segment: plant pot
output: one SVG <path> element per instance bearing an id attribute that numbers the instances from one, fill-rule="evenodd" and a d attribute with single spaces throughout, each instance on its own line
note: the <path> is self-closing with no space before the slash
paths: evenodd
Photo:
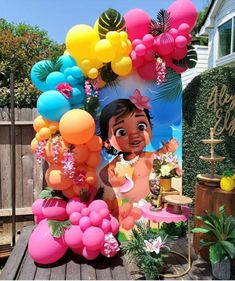
<path id="1" fill-rule="evenodd" d="M 170 191 L 171 189 L 171 180 L 173 179 L 169 178 L 160 178 L 160 186 L 162 187 L 162 191 L 165 192 Z"/>
<path id="2" fill-rule="evenodd" d="M 215 264 L 212 263 L 212 273 L 214 277 L 220 280 L 228 280 L 230 279 L 231 271 L 231 265 L 230 260 L 224 260 Z"/>

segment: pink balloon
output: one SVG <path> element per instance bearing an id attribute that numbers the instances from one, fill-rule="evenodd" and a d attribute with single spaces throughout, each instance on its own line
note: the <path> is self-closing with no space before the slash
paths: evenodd
<path id="1" fill-rule="evenodd" d="M 143 41 L 139 39 L 135 39 L 132 41 L 132 45 L 133 49 L 139 44 L 143 44 Z"/>
<path id="2" fill-rule="evenodd" d="M 137 71 L 141 78 L 145 80 L 155 80 L 157 75 L 156 70 L 156 63 L 153 59 L 153 61 L 144 61 L 144 62 L 141 66 L 137 68 Z"/>
<path id="3" fill-rule="evenodd" d="M 190 34 L 188 34 L 187 39 L 187 43 L 189 44 L 192 40 L 192 35 Z"/>
<path id="4" fill-rule="evenodd" d="M 76 225 L 72 225 L 70 228 L 66 229 L 65 234 L 65 241 L 68 246 L 74 248 L 79 248 L 83 246 L 82 240 L 83 232 L 81 231 L 80 226 Z"/>
<path id="5" fill-rule="evenodd" d="M 103 218 L 107 219 L 110 219 L 110 213 L 108 209 L 106 208 L 102 208 L 99 212 L 102 218 L 105 219 Z"/>
<path id="6" fill-rule="evenodd" d="M 42 205 L 42 212 L 45 218 L 52 220 L 57 220 L 62 221 L 68 218 L 68 216 L 66 212 L 66 208 L 67 202 L 61 199 L 55 198 L 48 198 L 50 199 L 45 199 Z"/>
<path id="7" fill-rule="evenodd" d="M 82 210 L 81 212 L 82 216 L 89 216 L 90 212 L 90 211 L 87 207 L 83 209 Z"/>
<path id="8" fill-rule="evenodd" d="M 176 59 L 177 60 L 183 59 L 186 55 L 188 50 L 186 46 L 182 48 L 175 48 L 172 54 L 171 53 L 172 58 Z"/>
<path id="9" fill-rule="evenodd" d="M 144 56 L 146 52 L 146 46 L 143 44 L 138 44 L 135 48 L 136 55 L 139 56 Z"/>
<path id="10" fill-rule="evenodd" d="M 173 51 L 175 43 L 174 44 L 174 39 L 172 35 L 170 33 L 166 32 L 164 33 L 162 33 L 155 38 L 156 42 L 157 53 L 162 56 L 164 56 L 168 55 Z"/>
<path id="11" fill-rule="evenodd" d="M 82 216 L 79 212 L 74 212 L 70 215 L 69 219 L 73 225 L 79 225 L 79 222 Z"/>
<path id="12" fill-rule="evenodd" d="M 142 38 L 144 45 L 145 43 L 145 46 L 149 48 L 150 46 L 151 48 L 154 42 L 154 38 L 152 34 L 146 34 L 145 36 L 144 34 L 143 40 Z"/>
<path id="13" fill-rule="evenodd" d="M 148 34 L 149 29 L 149 25 L 151 20 L 149 16 L 144 10 L 138 9 L 134 9 L 130 10 L 124 15 L 125 23 L 129 39 L 132 41 L 135 39 L 142 39 L 144 35 Z"/>
<path id="14" fill-rule="evenodd" d="M 50 264 L 58 260 L 64 255 L 68 248 L 67 244 L 66 244 L 63 235 L 59 238 L 54 238 L 51 234 L 49 229 L 47 220 L 44 220 L 39 223 L 34 230 L 31 235 L 29 239 L 28 245 L 28 249 L 29 253 L 33 260 L 41 264 Z"/>
<path id="15" fill-rule="evenodd" d="M 82 253 L 83 257 L 88 260 L 94 260 L 99 255 L 100 251 L 98 250 L 91 250 L 85 247 L 84 246 Z"/>
<path id="16" fill-rule="evenodd" d="M 112 232 L 111 224 L 109 220 L 107 219 L 103 219 L 101 225 L 101 227 L 104 232 L 105 233 Z"/>
<path id="17" fill-rule="evenodd" d="M 100 225 L 102 221 L 102 217 L 101 216 L 98 212 L 95 211 L 91 211 L 90 215 L 89 215 L 91 223 L 93 224 L 91 225 L 98 226 Z"/>
<path id="18" fill-rule="evenodd" d="M 155 52 L 151 49 L 148 49 L 146 52 L 145 57 L 144 55 L 144 59 L 147 61 L 151 61 L 154 60 L 155 56 Z"/>
<path id="19" fill-rule="evenodd" d="M 82 238 L 84 246 L 93 251 L 96 250 L 100 249 L 103 246 L 104 242 L 104 233 L 101 229 L 97 227 L 92 226 L 88 228 L 87 228 L 83 234 L 83 238 Z"/>
<path id="20" fill-rule="evenodd" d="M 179 26 L 183 23 L 187 23 L 189 26 L 189 32 L 191 31 L 196 23 L 197 19 L 197 12 L 195 7 L 192 1 L 190 0 L 177 0 L 173 2 L 167 10 L 169 13 L 170 11 L 170 21 L 171 27 L 178 29 Z"/>
<path id="21" fill-rule="evenodd" d="M 34 220 L 35 224 L 39 224 L 41 221 L 45 219 L 46 218 L 42 215 L 43 216 L 34 216 Z"/>
<path id="22" fill-rule="evenodd" d="M 81 218 L 79 222 L 80 227 L 82 231 L 84 231 L 92 225 L 91 222 L 90 218 L 87 216 L 85 216 Z"/>
<path id="23" fill-rule="evenodd" d="M 178 30 L 175 28 L 171 28 L 169 31 L 169 33 L 173 36 L 174 40 L 178 34 Z"/>
<path id="24" fill-rule="evenodd" d="M 111 215 L 111 220 L 110 221 L 112 232 L 115 236 L 119 231 L 119 223 L 117 219 Z"/>
<path id="25" fill-rule="evenodd" d="M 183 23 L 179 25 L 181 26 L 178 27 L 178 31 L 180 35 L 185 35 L 186 37 L 189 33 L 190 27 L 187 23 Z"/>
<path id="26" fill-rule="evenodd" d="M 70 199 L 67 204 L 66 209 L 67 213 L 69 216 L 74 212 L 81 212 L 84 207 L 85 209 L 86 205 L 86 204 L 81 202 L 77 197 L 73 197 L 75 198 Z"/>
<path id="27" fill-rule="evenodd" d="M 40 199 L 42 198 L 35 200 L 33 204 L 32 205 L 32 213 L 36 216 L 43 216 L 42 210 L 42 206 L 45 199 Z"/>
<path id="28" fill-rule="evenodd" d="M 103 208 L 107 208 L 108 210 L 108 206 L 106 202 L 102 200 L 94 200 L 88 207 L 90 211 L 98 211 Z"/>
<path id="29" fill-rule="evenodd" d="M 176 48 L 182 48 L 186 46 L 187 44 L 187 39 L 186 37 L 182 35 L 178 35 L 175 39 L 175 44 Z"/>
<path id="30" fill-rule="evenodd" d="M 72 251 L 73 252 L 78 255 L 82 255 L 83 250 L 84 246 L 83 246 L 79 248 L 71 248 L 70 246 L 70 248 Z"/>
<path id="31" fill-rule="evenodd" d="M 135 51 L 133 49 L 131 53 L 131 58 L 134 66 L 137 68 L 143 64 L 144 60 L 144 58 L 142 57 L 137 56 Z"/>

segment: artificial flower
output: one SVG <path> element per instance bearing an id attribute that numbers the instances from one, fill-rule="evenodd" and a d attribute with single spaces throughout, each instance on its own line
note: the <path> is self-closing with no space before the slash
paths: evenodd
<path id="1" fill-rule="evenodd" d="M 131 103 L 132 102 L 138 109 L 142 110 L 147 109 L 151 109 L 151 106 L 149 104 L 149 100 L 150 100 L 148 96 L 142 96 L 139 90 L 137 88 L 132 96 L 130 96 Z"/>

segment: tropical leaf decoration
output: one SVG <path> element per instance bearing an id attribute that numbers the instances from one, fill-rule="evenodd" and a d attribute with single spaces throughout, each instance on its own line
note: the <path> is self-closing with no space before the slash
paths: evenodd
<path id="1" fill-rule="evenodd" d="M 110 8 L 108 9 L 102 13 L 98 20 L 98 29 L 99 35 L 101 39 L 105 38 L 106 34 L 110 31 L 115 31 L 119 32 L 125 29 L 125 21 L 123 16 L 117 11 L 114 9 Z"/>
<path id="2" fill-rule="evenodd" d="M 151 19 L 151 20 L 149 28 L 149 33 L 153 35 L 154 36 L 156 36 L 162 33 L 167 32 L 168 32 L 171 27 L 170 24 L 170 14 L 167 10 L 161 9 L 158 13 L 156 19 L 157 20 Z"/>
<path id="3" fill-rule="evenodd" d="M 101 79 L 107 83 L 107 84 L 111 84 L 117 79 L 118 75 L 115 73 L 113 71 L 111 67 L 111 63 L 108 63 L 102 67 L 100 71 Z"/>
<path id="4" fill-rule="evenodd" d="M 192 45 L 188 45 L 187 48 L 188 48 L 187 55 L 181 60 L 176 60 L 174 59 L 172 60 L 175 65 L 180 67 L 187 68 L 194 68 L 196 66 L 198 58 L 195 49 Z"/>
<path id="5" fill-rule="evenodd" d="M 53 72 L 58 71 L 60 71 L 60 69 L 62 66 L 62 61 L 59 57 L 59 59 L 55 61 L 52 60 L 47 62 L 43 65 L 38 65 L 35 70 L 37 78 L 42 82 L 45 82 L 48 75 Z"/>
<path id="6" fill-rule="evenodd" d="M 60 199 L 64 197 L 59 194 L 62 194 L 58 191 L 48 187 L 45 188 L 45 189 L 40 192 L 39 197 L 40 198 L 45 199 L 56 198 Z"/>
<path id="7" fill-rule="evenodd" d="M 99 104 L 98 97 L 91 97 L 89 102 L 88 102 L 86 110 L 94 117 L 95 115 L 96 110 L 99 108 Z"/>
<path id="8" fill-rule="evenodd" d="M 65 228 L 69 228 L 71 225 L 70 221 L 68 220 L 64 221 L 48 220 L 48 226 L 50 230 L 51 235 L 56 238 L 58 238 L 64 235 L 64 230 Z"/>

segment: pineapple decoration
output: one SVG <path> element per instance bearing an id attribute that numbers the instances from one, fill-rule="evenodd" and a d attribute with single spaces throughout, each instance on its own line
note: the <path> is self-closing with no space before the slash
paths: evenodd
<path id="1" fill-rule="evenodd" d="M 221 179 L 220 184 L 221 189 L 225 191 L 232 191 L 235 187 L 235 176 L 232 172 L 228 170 L 229 171 L 224 171 L 223 176 Z"/>

